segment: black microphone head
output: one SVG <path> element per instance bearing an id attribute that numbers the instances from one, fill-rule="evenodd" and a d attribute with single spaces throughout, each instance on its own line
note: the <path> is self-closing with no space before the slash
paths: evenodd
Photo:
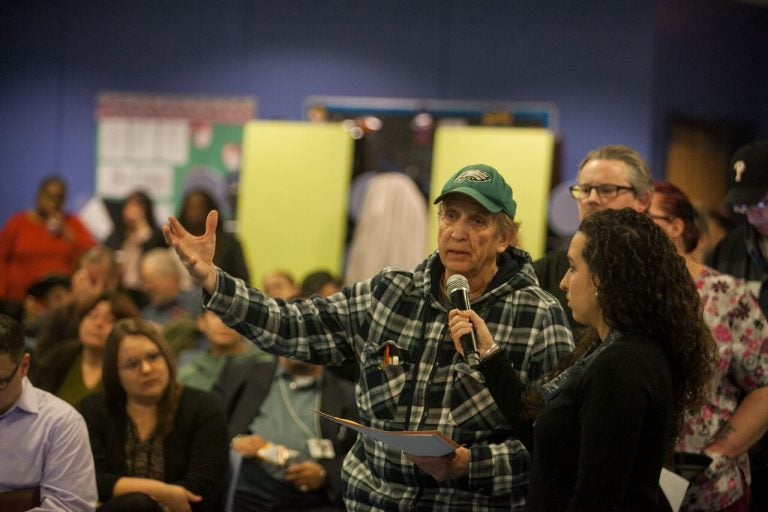
<path id="1" fill-rule="evenodd" d="M 450 297 L 450 295 L 459 290 L 463 290 L 469 293 L 469 284 L 467 279 L 462 275 L 458 274 L 454 274 L 448 278 L 446 285 L 447 291 Z"/>

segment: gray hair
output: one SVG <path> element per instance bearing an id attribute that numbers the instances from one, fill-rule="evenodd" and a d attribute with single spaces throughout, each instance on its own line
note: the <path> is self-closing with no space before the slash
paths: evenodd
<path id="1" fill-rule="evenodd" d="M 596 148 L 588 153 L 581 162 L 579 166 L 579 175 L 586 164 L 593 160 L 617 160 L 626 164 L 630 170 L 629 176 L 626 178 L 635 191 L 636 196 L 653 192 L 653 178 L 646 162 L 640 154 L 633 149 L 623 145 L 607 145 Z"/>

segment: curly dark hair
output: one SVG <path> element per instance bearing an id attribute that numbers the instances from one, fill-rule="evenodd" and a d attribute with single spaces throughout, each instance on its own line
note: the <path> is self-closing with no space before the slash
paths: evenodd
<path id="1" fill-rule="evenodd" d="M 582 256 L 594 276 L 598 292 L 597 299 L 607 325 L 620 331 L 642 334 L 661 342 L 670 365 L 673 382 L 675 424 L 681 426 L 685 413 L 697 413 L 709 390 L 717 354 L 715 343 L 702 317 L 701 301 L 684 261 L 666 234 L 648 216 L 628 208 L 620 210 L 605 210 L 591 214 L 582 221 L 579 230 L 586 238 Z M 579 345 L 594 341 L 598 333 L 589 328 Z"/>

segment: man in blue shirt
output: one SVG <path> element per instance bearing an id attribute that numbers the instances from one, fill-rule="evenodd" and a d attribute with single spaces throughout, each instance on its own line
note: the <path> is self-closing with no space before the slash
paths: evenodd
<path id="1" fill-rule="evenodd" d="M 0 469 L 0 509 L 6 510 L 2 500 L 12 497 L 27 500 L 25 509 L 34 508 L 40 511 L 93 511 L 97 501 L 94 465 L 85 421 L 73 407 L 51 394 L 34 387 L 26 377 L 30 363 L 30 355 L 25 353 L 23 331 L 20 323 L 5 315 L 0 315 L 0 449 L 3 459 Z"/>

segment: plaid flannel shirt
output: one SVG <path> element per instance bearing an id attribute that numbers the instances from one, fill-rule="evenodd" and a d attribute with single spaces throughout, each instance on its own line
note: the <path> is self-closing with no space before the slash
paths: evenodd
<path id="1" fill-rule="evenodd" d="M 347 287 L 331 297 L 289 301 L 273 300 L 219 270 L 215 294 L 205 298 L 206 307 L 218 313 L 225 321 L 266 351 L 329 366 L 355 357 L 361 369 L 356 392 L 361 423 L 385 430 L 439 430 L 470 450 L 469 475 L 440 483 L 410 463 L 402 452 L 360 435 L 344 462 L 345 504 L 349 510 L 523 510 L 530 471 L 530 455 L 520 442 L 509 435 L 509 426 L 487 389 L 480 372 L 469 367 L 454 349 L 447 323 L 451 306 L 433 292 L 433 279 L 440 280 L 443 270 L 436 251 L 414 270 L 386 269 L 372 279 Z M 531 382 L 554 368 L 558 359 L 574 347 L 560 303 L 538 287 L 528 254 L 512 247 L 506 252 L 520 267 L 509 280 L 493 288 L 472 303 L 472 307 L 484 319 L 495 341 L 500 345 L 524 381 Z M 399 364 L 382 365 L 386 346 L 399 358 Z"/>

